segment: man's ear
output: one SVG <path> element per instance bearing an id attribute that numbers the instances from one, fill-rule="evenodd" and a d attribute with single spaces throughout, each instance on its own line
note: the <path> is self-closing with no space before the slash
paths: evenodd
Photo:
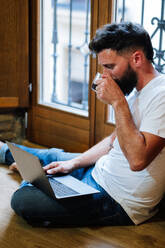
<path id="1" fill-rule="evenodd" d="M 132 65 L 135 67 L 140 67 L 141 66 L 143 62 L 144 56 L 143 52 L 141 50 L 137 50 L 132 54 L 131 59 Z"/>

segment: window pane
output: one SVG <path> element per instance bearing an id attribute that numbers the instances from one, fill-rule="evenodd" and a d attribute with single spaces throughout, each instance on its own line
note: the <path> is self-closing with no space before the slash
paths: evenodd
<path id="1" fill-rule="evenodd" d="M 89 67 L 89 50 L 88 50 L 90 19 L 90 0 L 41 0 L 41 49 L 40 53 L 41 55 L 40 94 L 40 104 L 47 104 L 62 109 L 87 116 L 88 114 L 88 89 Z"/>
<path id="2" fill-rule="evenodd" d="M 163 42 L 164 30 L 164 19 L 165 5 L 165 1 L 163 0 L 141 0 L 137 1 L 127 0 L 116 0 L 115 3 L 114 18 L 118 23 L 122 20 L 126 21 L 130 21 L 138 23 L 144 26 L 144 27 L 148 32 L 150 34 L 155 53 L 154 63 L 157 70 L 163 73 L 165 73 L 165 65 L 164 67 L 165 57 L 164 53 L 165 47 L 165 43 Z"/>
<path id="3" fill-rule="evenodd" d="M 114 20 L 118 22 L 122 20 L 126 21 L 130 21 L 138 23 L 144 26 L 144 27 L 148 32 L 150 34 L 152 43 L 154 48 L 155 55 L 154 56 L 154 64 L 156 69 L 160 72 L 165 73 L 165 42 L 163 42 L 164 35 L 164 23 L 165 1 L 163 0 L 141 0 L 137 1 L 129 0 L 115 0 L 114 16 Z M 108 122 L 113 123 L 115 122 L 114 115 L 112 107 L 109 106 L 108 109 Z"/>

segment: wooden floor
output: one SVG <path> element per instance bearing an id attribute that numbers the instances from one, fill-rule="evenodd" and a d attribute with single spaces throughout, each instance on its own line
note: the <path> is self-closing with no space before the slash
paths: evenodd
<path id="1" fill-rule="evenodd" d="M 20 176 L 16 173 L 10 172 L 6 166 L 0 164 L 0 248 L 71 248 L 140 248 L 165 248 L 165 217 L 159 215 L 151 222 L 143 224 L 139 226 L 123 227 L 108 227 L 86 228 L 34 228 L 25 223 L 22 219 L 15 215 L 10 206 L 10 199 L 12 194 L 18 187 L 21 180 Z"/>

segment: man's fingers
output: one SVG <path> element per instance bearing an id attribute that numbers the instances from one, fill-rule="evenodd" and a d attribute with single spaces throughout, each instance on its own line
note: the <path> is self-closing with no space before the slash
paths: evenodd
<path id="1" fill-rule="evenodd" d="M 98 79 L 95 83 L 97 86 L 102 83 L 102 79 Z"/>
<path id="2" fill-rule="evenodd" d="M 49 169 L 46 171 L 48 175 L 49 174 L 55 174 L 59 172 L 61 172 L 61 168 L 60 167 L 56 167 L 56 168 Z"/>
<path id="3" fill-rule="evenodd" d="M 58 163 L 53 162 L 43 167 L 43 168 L 46 172 L 48 169 L 51 169 L 56 167 L 60 164 Z"/>
<path id="4" fill-rule="evenodd" d="M 47 174 L 54 174 L 60 172 L 61 172 L 62 169 L 61 168 L 60 163 L 56 162 L 53 162 L 43 167 L 44 171 L 46 171 Z"/>
<path id="5" fill-rule="evenodd" d="M 73 170 L 73 166 L 71 162 L 65 161 L 60 161 L 56 162 L 53 162 L 49 164 L 44 167 L 43 167 L 45 172 L 48 174 L 63 173 L 65 174 L 71 172 Z"/>

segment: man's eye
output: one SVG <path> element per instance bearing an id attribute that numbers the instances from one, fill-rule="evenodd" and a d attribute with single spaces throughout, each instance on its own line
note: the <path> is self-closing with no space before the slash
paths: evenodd
<path id="1" fill-rule="evenodd" d="M 114 65 L 108 65 L 104 66 L 108 69 L 112 69 L 110 70 L 114 69 Z"/>

